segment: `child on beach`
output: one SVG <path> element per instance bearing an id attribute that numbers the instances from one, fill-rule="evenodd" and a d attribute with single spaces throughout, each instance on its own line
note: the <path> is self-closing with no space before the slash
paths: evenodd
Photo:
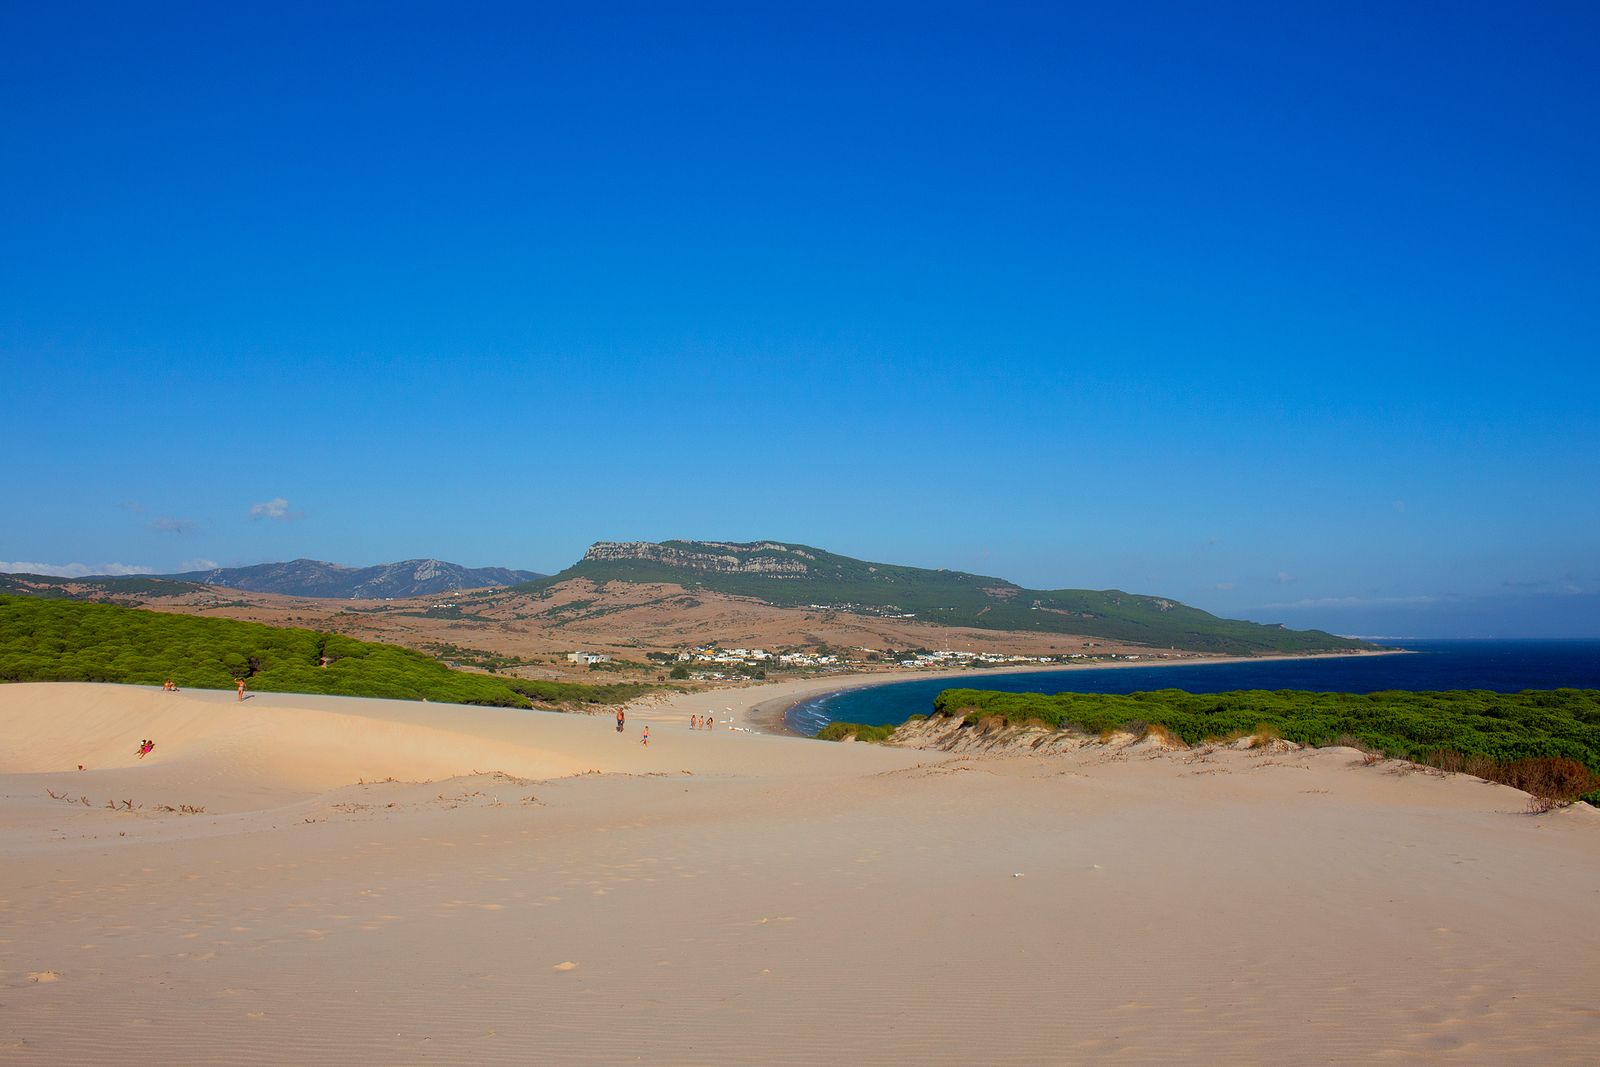
<path id="1" fill-rule="evenodd" d="M 640 741 L 641 745 L 648 748 L 649 740 L 649 728 L 647 724 L 643 728 Z"/>
<path id="2" fill-rule="evenodd" d="M 623 709 L 619 708 L 616 713 L 616 729 L 618 733 L 624 732 L 625 716 Z"/>

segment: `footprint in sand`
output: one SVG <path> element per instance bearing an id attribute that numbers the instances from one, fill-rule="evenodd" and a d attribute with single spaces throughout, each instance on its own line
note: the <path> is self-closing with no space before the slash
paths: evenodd
<path id="1" fill-rule="evenodd" d="M 57 972 L 46 970 L 47 971 L 29 972 L 27 975 L 28 980 L 33 983 L 46 983 L 60 981 L 62 976 Z"/>

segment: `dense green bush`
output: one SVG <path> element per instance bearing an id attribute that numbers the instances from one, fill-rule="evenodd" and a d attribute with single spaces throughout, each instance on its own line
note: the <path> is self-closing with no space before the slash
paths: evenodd
<path id="1" fill-rule="evenodd" d="M 840 722 L 827 724 L 816 736 L 821 740 L 840 741 L 853 739 L 857 741 L 873 743 L 883 743 L 894 731 L 896 727 L 889 725 L 877 726 Z"/>
<path id="2" fill-rule="evenodd" d="M 1388 691 L 1369 694 L 1320 693 L 1282 690 L 1201 694 L 1164 690 L 1127 695 L 1062 693 L 1053 695 L 954 689 L 942 692 L 935 700 L 935 714 L 960 716 L 973 725 L 994 715 L 1013 723 L 1037 721 L 1056 728 L 1071 726 L 1095 733 L 1136 722 L 1162 725 L 1187 743 L 1257 732 L 1262 726 L 1295 743 L 1323 746 L 1351 739 L 1388 756 L 1439 765 L 1444 754 L 1485 758 L 1506 768 L 1526 760 L 1557 758 L 1575 761 L 1593 773 L 1600 773 L 1600 690 L 1530 690 L 1512 694 L 1477 690 L 1437 692 Z M 1600 802 L 1600 792 L 1590 791 L 1584 798 Z M 1497 771 L 1480 775 L 1502 780 Z"/>
<path id="3" fill-rule="evenodd" d="M 530 702 L 497 678 L 454 671 L 415 651 L 297 628 L 283 628 L 225 619 L 202 618 L 66 600 L 0 596 L 0 681 L 82 681 L 158 685 L 170 677 L 181 687 L 229 689 L 241 678 L 255 691 L 297 692 L 524 707 Z"/>

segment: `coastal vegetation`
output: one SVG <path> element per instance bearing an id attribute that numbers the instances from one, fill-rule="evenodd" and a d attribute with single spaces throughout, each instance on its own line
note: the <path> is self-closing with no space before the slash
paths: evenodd
<path id="1" fill-rule="evenodd" d="M 996 718 L 1009 725 L 1034 724 L 1053 729 L 1073 729 L 1097 736 L 1123 730 L 1141 734 L 1157 728 L 1189 745 L 1248 736 L 1274 737 L 1309 746 L 1347 744 L 1384 756 L 1467 773 L 1537 792 L 1540 788 L 1566 801 L 1578 798 L 1600 801 L 1600 690 L 1559 689 L 1501 693 L 1478 690 L 1431 692 L 1389 691 L 1367 694 L 1256 690 L 1211 694 L 1163 690 L 1126 695 L 1013 693 L 952 688 L 939 694 L 934 703 L 935 716 L 958 717 L 971 726 Z M 877 728 L 834 722 L 817 736 L 829 739 L 882 740 Z"/>
<path id="2" fill-rule="evenodd" d="M 495 673 L 525 665 L 531 661 L 525 658 L 512 656 L 481 649 L 461 646 L 445 642 L 430 642 L 425 646 L 429 652 L 450 666 L 467 666 L 491 673 Z"/>
<path id="3" fill-rule="evenodd" d="M 841 722 L 834 722 L 827 725 L 815 736 L 821 740 L 838 741 L 852 740 L 873 743 L 882 743 L 890 737 L 897 727 L 890 725 L 869 725 Z"/>
<path id="4" fill-rule="evenodd" d="M 527 680 L 454 670 L 416 651 L 322 632 L 225 619 L 171 614 L 63 599 L 0 595 L 0 682 L 73 681 L 158 685 L 171 678 L 180 688 L 230 689 L 241 679 L 254 691 L 311 693 L 515 707 L 624 703 L 655 687 L 640 684 L 596 685 Z"/>
<path id="5" fill-rule="evenodd" d="M 624 704 L 647 693 L 664 687 L 643 683 L 616 683 L 600 685 L 508 677 L 502 679 L 505 685 L 541 705 L 558 706 L 585 704 L 612 705 Z"/>
<path id="6" fill-rule="evenodd" d="M 1280 626 L 1225 619 L 1169 599 L 1110 590 L 1029 590 L 1002 579 L 961 572 L 872 563 L 805 546 L 766 542 L 747 544 L 669 541 L 658 544 L 595 545 L 582 561 L 553 576 L 513 587 L 514 591 L 538 595 L 563 582 L 584 578 L 602 588 L 609 583 L 669 584 L 756 599 L 775 606 L 908 619 L 944 626 L 972 627 L 987 630 L 1044 632 L 1167 648 L 1235 654 L 1303 652 L 1372 648 L 1370 644 L 1318 631 L 1295 631 Z M 573 601 L 558 610 L 566 611 L 590 601 Z"/>

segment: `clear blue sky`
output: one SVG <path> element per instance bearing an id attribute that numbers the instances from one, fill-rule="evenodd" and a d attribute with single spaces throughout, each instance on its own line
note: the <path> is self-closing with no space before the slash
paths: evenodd
<path id="1" fill-rule="evenodd" d="M 419 556 L 555 571 L 597 539 L 784 538 L 876 560 L 990 572 L 1035 587 L 1114 587 L 1170 595 L 1223 614 L 1365 634 L 1600 634 L 1600 7 L 1574 4 L 802 5 L 459 5 L 6 5 L 0 13 L 0 447 L 0 566 L 175 568 L 306 556 L 362 564 Z"/>

